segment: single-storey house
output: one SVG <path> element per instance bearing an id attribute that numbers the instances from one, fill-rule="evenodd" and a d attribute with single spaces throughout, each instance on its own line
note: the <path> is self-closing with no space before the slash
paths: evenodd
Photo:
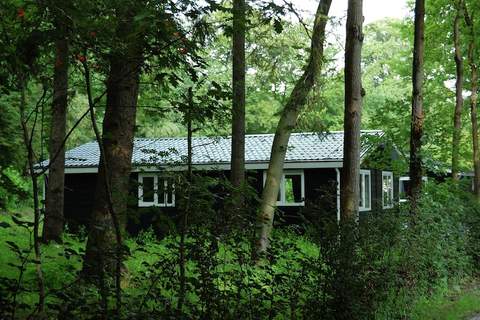
<path id="1" fill-rule="evenodd" d="M 343 148 L 344 136 L 343 132 L 330 132 L 326 133 L 292 133 L 286 156 L 281 186 L 277 204 L 279 210 L 287 214 L 294 215 L 303 210 L 320 197 L 325 197 L 325 190 L 334 201 L 330 212 L 339 218 L 339 197 L 340 177 L 343 165 Z M 148 209 L 152 212 L 158 211 L 176 213 L 175 181 L 171 174 L 186 169 L 187 139 L 183 138 L 136 138 L 134 142 L 131 179 L 136 186 L 132 193 L 135 198 L 135 206 L 138 211 Z M 393 147 L 386 151 L 385 137 L 382 131 L 369 130 L 362 133 L 360 184 L 360 211 L 364 212 L 391 209 L 398 200 L 400 179 L 394 175 L 391 162 L 399 157 Z M 99 149 L 96 142 L 89 142 L 66 152 L 65 165 L 65 198 L 64 211 L 67 221 L 86 223 L 93 203 L 99 159 Z M 221 173 L 228 178 L 230 169 L 231 137 L 193 137 L 193 170 L 216 174 Z M 246 167 L 253 188 L 260 194 L 263 187 L 274 135 L 270 134 L 250 134 L 245 137 L 246 149 L 245 153 Z"/>

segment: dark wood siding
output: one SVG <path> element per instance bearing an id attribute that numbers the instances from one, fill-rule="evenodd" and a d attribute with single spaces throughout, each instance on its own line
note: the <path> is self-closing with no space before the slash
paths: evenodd
<path id="1" fill-rule="evenodd" d="M 382 171 L 377 169 L 373 169 L 371 170 L 372 178 L 371 176 L 372 182 L 372 211 L 379 211 L 383 209 L 382 195 Z"/>
<path id="2" fill-rule="evenodd" d="M 318 169 L 304 169 L 305 195 L 305 206 L 278 206 L 277 211 L 276 224 L 299 224 L 312 222 L 325 217 L 336 217 L 337 193 L 337 183 L 336 170 L 332 168 L 320 168 Z M 263 180 L 263 171 L 261 174 Z M 284 172 L 288 172 L 287 168 Z"/>
<path id="3" fill-rule="evenodd" d="M 65 191 L 64 210 L 64 214 L 68 227 L 73 231 L 77 231 L 80 225 L 87 226 L 89 222 L 89 217 L 92 210 L 95 193 L 96 179 L 97 173 L 81 173 L 77 174 L 65 174 Z"/>
<path id="4" fill-rule="evenodd" d="M 337 171 L 333 168 L 326 168 L 324 169 L 305 169 L 305 207 L 300 209 L 300 213 L 307 223 L 316 223 L 326 218 L 331 219 L 337 219 Z"/>
<path id="5" fill-rule="evenodd" d="M 336 218 L 337 210 L 337 174 L 335 168 L 320 168 L 316 169 L 304 169 L 305 193 L 305 206 L 282 206 L 278 207 L 275 225 L 309 222 L 325 217 Z M 67 174 L 65 180 L 65 216 L 69 225 L 74 229 L 81 225 L 88 225 L 95 193 L 96 179 L 96 174 Z M 138 173 L 131 173 L 131 190 L 129 200 L 129 222 L 127 227 L 130 233 L 136 233 L 146 226 L 152 225 L 157 232 L 163 234 L 174 228 L 178 219 L 178 211 L 176 207 L 138 207 Z M 382 210 L 382 171 L 377 169 L 371 169 L 372 211 Z M 250 184 L 257 192 L 260 198 L 263 187 L 263 178 L 264 170 L 247 170 L 247 178 Z M 205 171 L 204 174 L 209 176 L 228 179 L 230 171 Z M 398 200 L 398 177 L 394 176 L 394 198 Z M 253 203 L 252 215 L 256 210 Z"/>

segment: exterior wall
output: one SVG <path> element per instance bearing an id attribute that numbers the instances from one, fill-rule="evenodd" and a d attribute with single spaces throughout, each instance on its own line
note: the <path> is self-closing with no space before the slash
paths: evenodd
<path id="1" fill-rule="evenodd" d="M 97 173 L 85 173 L 81 174 L 65 174 L 64 215 L 69 227 L 72 231 L 78 231 L 78 227 L 82 225 L 86 227 L 89 223 L 89 215 L 93 208 L 93 203 L 95 194 L 96 180 Z"/>
<path id="2" fill-rule="evenodd" d="M 300 209 L 295 215 L 293 222 L 297 223 L 322 224 L 322 220 L 328 218 L 333 220 L 337 220 L 337 171 L 332 168 L 327 169 L 305 169 L 305 207 L 298 208 Z"/>
<path id="3" fill-rule="evenodd" d="M 292 224 L 298 224 L 318 221 L 320 218 L 329 217 L 335 219 L 337 215 L 337 171 L 332 168 L 321 168 L 317 169 L 304 169 L 305 195 L 305 206 L 279 206 L 275 220 L 275 225 Z M 70 228 L 76 230 L 79 225 L 88 225 L 95 195 L 96 173 L 83 173 L 81 174 L 66 174 L 65 179 L 65 202 L 64 213 Z M 129 200 L 129 222 L 127 228 L 129 232 L 136 233 L 143 228 L 150 225 L 161 234 L 165 233 L 176 226 L 179 217 L 177 207 L 138 207 L 138 173 L 131 173 L 131 188 Z M 372 211 L 382 211 L 382 170 L 371 169 L 371 179 Z M 248 180 L 260 197 L 263 187 L 263 180 L 264 170 L 248 170 L 247 174 Z M 214 177 L 223 177 L 228 179 L 230 171 L 205 171 L 206 175 Z M 398 199 L 398 177 L 394 176 L 394 199 Z"/>
<path id="4" fill-rule="evenodd" d="M 319 169 L 304 169 L 305 199 L 305 206 L 277 206 L 277 215 L 275 216 L 274 223 L 280 225 L 306 223 L 305 218 L 309 221 L 313 220 L 317 220 L 320 216 L 329 215 L 336 217 L 336 201 L 337 191 L 336 170 L 331 168 L 323 168 Z M 255 175 L 256 177 L 256 183 L 254 186 L 260 196 L 263 188 L 264 170 L 257 170 Z M 284 172 L 288 172 L 287 168 Z"/>

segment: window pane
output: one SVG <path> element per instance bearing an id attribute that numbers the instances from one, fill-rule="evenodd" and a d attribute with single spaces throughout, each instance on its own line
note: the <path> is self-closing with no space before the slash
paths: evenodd
<path id="1" fill-rule="evenodd" d="M 400 199 L 401 198 L 407 198 L 408 193 L 409 189 L 409 181 L 407 180 L 401 180 L 399 186 Z"/>
<path id="2" fill-rule="evenodd" d="M 162 178 L 158 178 L 158 203 L 161 204 L 165 204 L 165 180 Z"/>
<path id="3" fill-rule="evenodd" d="M 383 201 L 383 205 L 386 206 L 392 206 L 393 204 L 393 177 L 390 175 L 384 175 L 382 176 Z"/>
<path id="4" fill-rule="evenodd" d="M 154 177 L 143 177 L 142 182 L 143 197 L 142 198 L 143 202 L 154 202 Z"/>
<path id="5" fill-rule="evenodd" d="M 301 175 L 285 175 L 285 183 L 284 187 L 285 193 L 285 202 L 288 203 L 298 203 L 302 202 L 301 187 Z"/>
<path id="6" fill-rule="evenodd" d="M 387 176 L 382 176 L 382 190 L 383 204 L 386 205 L 388 204 L 388 187 Z"/>
<path id="7" fill-rule="evenodd" d="M 168 204 L 172 204 L 173 203 L 173 199 L 174 185 L 173 180 L 172 178 L 168 178 L 167 180 L 166 178 L 167 186 L 166 195 L 167 199 L 166 203 Z"/>
<path id="8" fill-rule="evenodd" d="M 394 177 L 390 176 L 389 189 L 389 204 L 392 205 L 393 205 L 393 178 Z"/>
<path id="9" fill-rule="evenodd" d="M 364 207 L 366 208 L 370 208 L 370 195 L 371 191 L 370 184 L 370 175 L 366 175 L 364 176 L 365 182 L 365 203 Z"/>

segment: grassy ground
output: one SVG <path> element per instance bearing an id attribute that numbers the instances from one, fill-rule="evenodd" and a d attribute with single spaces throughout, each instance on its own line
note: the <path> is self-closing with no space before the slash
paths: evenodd
<path id="1" fill-rule="evenodd" d="M 32 250 L 33 238 L 31 233 L 26 227 L 21 227 L 14 223 L 11 216 L 7 215 L 0 215 L 0 276 L 17 279 L 22 276 L 22 283 L 35 285 L 36 274 L 35 273 L 35 264 L 31 263 L 34 258 L 33 248 Z M 44 273 L 46 287 L 51 289 L 58 288 L 65 284 L 74 280 L 72 271 L 79 270 L 81 265 L 81 261 L 80 254 L 84 248 L 83 243 L 72 237 L 66 236 L 64 241 L 68 244 L 69 250 L 64 250 L 64 246 L 56 244 L 51 244 L 47 246 L 42 246 L 42 266 Z M 29 305 L 34 305 L 37 301 L 37 296 L 29 292 L 24 292 L 19 295 L 19 300 Z M 8 242 L 11 241 L 23 252 L 21 256 L 14 252 Z M 20 275 L 19 268 L 24 260 L 27 261 L 23 275 Z M 21 220 L 30 220 L 22 217 Z"/>
<path id="2" fill-rule="evenodd" d="M 469 285 L 449 293 L 426 299 L 422 299 L 418 301 L 414 309 L 413 318 L 415 320 L 457 320 L 470 319 L 474 316 L 480 314 L 480 286 L 477 284 L 469 284 Z"/>

